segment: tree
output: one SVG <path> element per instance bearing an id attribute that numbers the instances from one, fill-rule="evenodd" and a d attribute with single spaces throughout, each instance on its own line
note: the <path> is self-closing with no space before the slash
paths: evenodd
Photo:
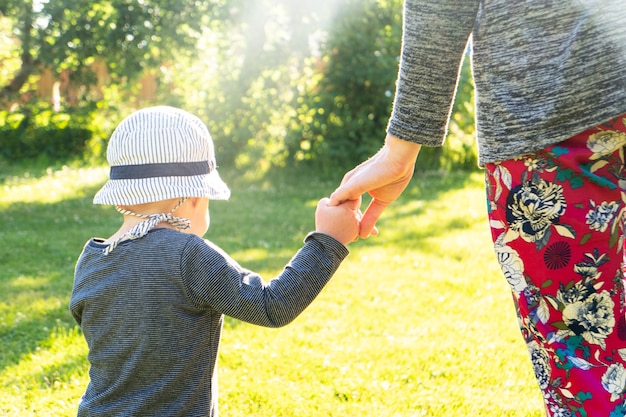
<path id="1" fill-rule="evenodd" d="M 334 19 L 326 40 L 322 46 L 322 57 L 318 82 L 305 94 L 293 124 L 293 129 L 287 140 L 291 157 L 297 162 L 322 159 L 328 167 L 350 167 L 371 155 L 381 146 L 381 140 L 390 112 L 395 86 L 401 42 L 402 6 L 400 0 L 344 0 Z"/>
<path id="2" fill-rule="evenodd" d="M 81 107 L 65 107 L 67 119 L 98 132 L 94 154 L 99 151 L 120 117 L 136 105 L 153 104 L 152 99 L 127 100 L 135 83 L 129 81 L 148 70 L 156 79 L 155 97 L 159 103 L 182 107 L 200 116 L 207 124 L 215 139 L 221 164 L 234 164 L 244 172 L 254 175 L 272 167 L 315 166 L 325 171 L 344 170 L 366 158 L 379 148 L 392 104 L 399 58 L 402 26 L 402 0 L 260 0 L 250 3 L 236 0 L 0 0 L 0 101 L 21 97 L 42 69 L 71 75 L 83 85 L 96 81 L 92 69 L 93 62 L 106 63 L 111 78 L 103 92 L 104 99 L 96 106 L 78 96 Z M 439 161 L 445 158 L 469 165 L 476 159 L 471 151 L 473 122 L 472 93 L 470 71 L 465 65 L 450 132 L 467 139 L 456 146 L 434 151 L 435 169 L 443 166 Z M 44 102 L 39 108 L 23 106 L 0 122 L 12 129 L 29 126 L 29 116 L 42 108 L 52 117 L 62 118 Z M 14 142 L 25 142 L 24 135 L 17 135 Z M 7 46 L 7 38 L 17 42 Z"/>
<path id="3" fill-rule="evenodd" d="M 255 173 L 270 166 L 284 166 L 292 156 L 286 152 L 284 141 L 289 131 L 290 119 L 299 103 L 301 95 L 308 92 L 307 86 L 319 79 L 316 62 L 320 60 L 321 44 L 337 11 L 347 0 L 260 0 L 244 7 L 230 7 L 228 20 L 210 20 L 198 44 L 198 57 L 190 60 L 179 60 L 165 70 L 163 85 L 172 85 L 162 97 L 162 101 L 169 101 L 191 110 L 206 121 L 215 139 L 222 165 L 234 163 L 248 173 Z"/>
<path id="4" fill-rule="evenodd" d="M 209 14 L 216 18 L 223 10 L 221 0 L 105 0 L 96 2 L 87 0 L 0 0 L 0 13 L 10 20 L 18 47 L 19 67 L 4 85 L 0 85 L 0 101 L 15 98 L 31 76 L 36 75 L 46 68 L 57 73 L 69 69 L 74 77 L 87 84 L 95 81 L 90 66 L 96 59 L 104 60 L 112 78 L 133 77 L 139 74 L 144 68 L 158 66 L 182 51 L 193 53 L 197 39 Z"/>

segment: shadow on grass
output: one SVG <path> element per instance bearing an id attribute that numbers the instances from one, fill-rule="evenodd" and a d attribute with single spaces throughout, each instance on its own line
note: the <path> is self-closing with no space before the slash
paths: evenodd
<path id="1" fill-rule="evenodd" d="M 51 309 L 46 310 L 44 314 L 29 315 L 27 311 L 25 315 L 19 314 L 11 325 L 0 328 L 0 343 L 2 346 L 2 352 L 0 355 L 0 371 L 8 367 L 19 363 L 22 359 L 35 352 L 38 347 L 44 342 L 48 340 L 53 332 L 59 329 L 71 329 L 73 324 L 66 305 L 62 305 Z"/>
<path id="2" fill-rule="evenodd" d="M 36 350 L 57 329 L 72 329 L 75 325 L 68 308 L 73 280 L 73 272 L 76 259 L 89 235 L 97 228 L 111 228 L 110 218 L 97 218 L 88 198 L 65 199 L 55 204 L 23 203 L 14 203 L 0 211 L 0 241 L 3 247 L 0 251 L 0 263 L 4 267 L 0 271 L 0 311 L 4 318 L 0 323 L 0 370 L 13 365 Z"/>
<path id="3" fill-rule="evenodd" d="M 38 158 L 18 161 L 10 161 L 3 157 L 0 157 L 0 185 L 3 185 L 13 180 L 28 179 L 37 179 L 47 176 L 51 172 L 62 169 L 65 166 L 83 166 L 85 163 L 79 158 L 69 158 L 65 160 L 53 160 L 48 157 L 43 156 Z"/>
<path id="4" fill-rule="evenodd" d="M 436 172 L 419 172 L 405 191 L 398 199 L 387 208 L 378 221 L 379 236 L 360 241 L 355 245 L 362 245 L 370 248 L 390 244 L 397 247 L 418 249 L 427 253 L 431 253 L 438 249 L 428 245 L 427 240 L 466 229 L 476 224 L 476 212 L 470 215 L 466 212 L 468 205 L 465 200 L 460 200 L 455 196 L 443 196 L 469 187 L 476 188 L 476 192 L 482 192 L 482 179 L 480 171 L 473 171 L 469 173 L 463 172 L 440 173 Z M 437 217 L 437 211 L 449 211 L 450 206 L 458 208 L 454 216 L 443 218 Z M 486 221 L 486 210 L 478 214 Z M 418 226 L 417 221 L 421 222 Z"/>

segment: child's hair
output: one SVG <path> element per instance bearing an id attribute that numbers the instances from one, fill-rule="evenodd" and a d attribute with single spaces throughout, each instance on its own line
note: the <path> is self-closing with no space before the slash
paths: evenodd
<path id="1" fill-rule="evenodd" d="M 201 197 L 225 200 L 229 198 L 230 191 L 218 174 L 212 138 L 205 124 L 197 117 L 183 110 L 166 106 L 157 106 L 136 111 L 123 120 L 117 127 L 110 138 L 107 150 L 107 159 L 110 166 L 110 178 L 100 191 L 94 196 L 94 204 L 133 205 L 184 197 Z"/>

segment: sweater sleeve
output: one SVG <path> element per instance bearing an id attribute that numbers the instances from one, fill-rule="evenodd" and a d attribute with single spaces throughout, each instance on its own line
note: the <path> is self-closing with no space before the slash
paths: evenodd
<path id="1" fill-rule="evenodd" d="M 181 272 L 188 296 L 195 305 L 201 308 L 210 309 L 243 321 L 266 327 L 278 327 L 286 325 L 297 317 L 316 297 L 331 278 L 343 260 L 349 254 L 347 248 L 331 237 L 320 233 L 311 233 L 305 239 L 305 244 L 285 267 L 279 275 L 267 282 L 259 275 L 240 266 L 218 247 L 207 241 L 190 243 L 183 254 Z"/>
<path id="2" fill-rule="evenodd" d="M 406 0 L 404 8 L 404 24 L 401 57 L 393 109 L 387 132 L 402 139 L 428 146 L 439 146 L 443 143 L 452 106 L 460 68 L 470 35 L 477 17 L 480 0 Z"/>

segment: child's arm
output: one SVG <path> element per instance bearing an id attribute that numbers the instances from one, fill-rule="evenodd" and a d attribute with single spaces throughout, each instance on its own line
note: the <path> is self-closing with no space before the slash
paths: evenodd
<path id="1" fill-rule="evenodd" d="M 219 248 L 207 241 L 202 244 L 195 244 L 188 248 L 183 260 L 182 273 L 188 297 L 196 307 L 217 312 L 253 324 L 268 327 L 278 327 L 283 326 L 294 320 L 318 295 L 331 278 L 343 260 L 349 254 L 347 248 L 336 239 L 324 233 L 312 232 L 305 239 L 304 246 L 300 249 L 278 275 L 267 281 L 261 275 L 242 267 Z"/>
<path id="2" fill-rule="evenodd" d="M 281 273 L 269 281 L 265 281 L 259 274 L 241 267 L 225 253 L 209 242 L 191 245 L 187 250 L 183 260 L 183 276 L 186 283 L 188 295 L 196 306 L 214 310 L 218 312 L 253 324 L 270 327 L 284 326 L 297 317 L 315 298 L 331 278 L 343 260 L 348 254 L 345 244 L 357 239 L 359 228 L 358 201 L 348 202 L 338 206 L 326 206 L 328 199 L 321 199 L 316 210 L 316 231 L 306 237 L 304 245 L 285 267 Z"/>

